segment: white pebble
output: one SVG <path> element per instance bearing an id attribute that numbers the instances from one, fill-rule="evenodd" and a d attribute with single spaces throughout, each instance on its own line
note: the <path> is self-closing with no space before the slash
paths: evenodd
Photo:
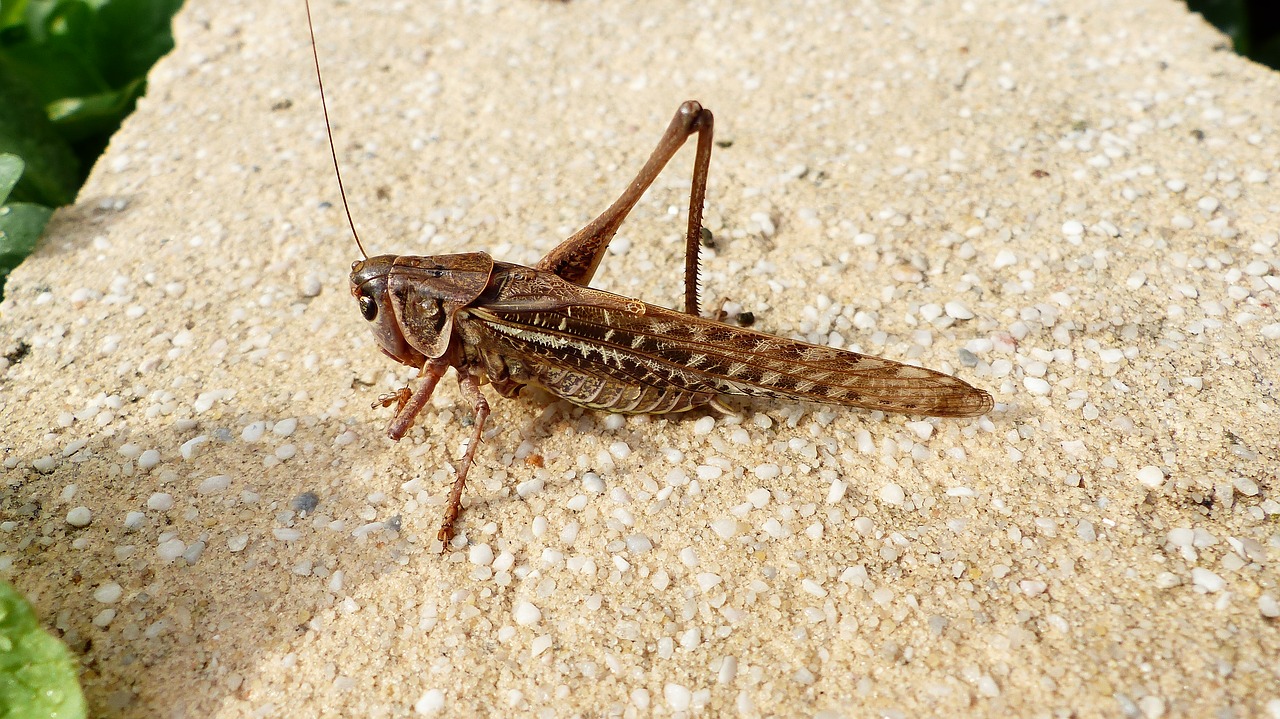
<path id="1" fill-rule="evenodd" d="M 277 540 L 286 542 L 291 541 L 295 541 L 301 537 L 301 531 L 291 528 L 273 528 L 272 533 Z"/>
<path id="2" fill-rule="evenodd" d="M 999 251 L 996 255 L 993 262 L 993 268 L 1000 269 L 1004 267 L 1011 266 L 1017 263 L 1017 258 L 1016 254 L 1009 250 L 1005 249 Z"/>
<path id="3" fill-rule="evenodd" d="M 142 528 L 145 524 L 145 516 L 142 512 L 134 511 L 129 511 L 126 515 L 123 527 L 128 531 L 136 531 Z"/>
<path id="4" fill-rule="evenodd" d="M 471 563 L 480 566 L 487 566 L 493 562 L 494 554 L 492 549 L 488 543 L 482 543 L 471 546 L 468 551 L 468 558 Z"/>
<path id="5" fill-rule="evenodd" d="M 1047 583 L 1037 580 L 1023 580 L 1018 583 L 1019 587 L 1024 594 L 1029 597 L 1038 596 L 1047 590 Z"/>
<path id="6" fill-rule="evenodd" d="M 706 572 L 696 574 L 696 581 L 702 591 L 706 592 L 710 590 L 721 583 L 722 579 L 718 574 Z"/>
<path id="7" fill-rule="evenodd" d="M 754 474 L 758 479 L 766 480 L 776 478 L 780 473 L 780 469 L 777 464 L 770 463 L 758 465 L 752 470 Z"/>
<path id="8" fill-rule="evenodd" d="M 445 705 L 445 699 L 444 692 L 439 689 L 431 689 L 424 692 L 413 706 L 415 712 L 419 714 L 433 714 L 442 710 Z"/>
<path id="9" fill-rule="evenodd" d="M 1247 477 L 1238 477 L 1233 480 L 1233 485 L 1236 491 L 1245 496 L 1252 497 L 1259 494 L 1260 489 L 1256 481 Z"/>
<path id="10" fill-rule="evenodd" d="M 1170 544 L 1176 547 L 1192 547 L 1195 539 L 1195 534 L 1192 529 L 1184 527 L 1177 527 L 1170 530 L 1167 534 L 1167 538 Z"/>
<path id="11" fill-rule="evenodd" d="M 231 479 L 229 475 L 215 475 L 204 479 L 198 486 L 196 491 L 200 494 L 207 494 L 219 492 L 228 488 L 231 483 Z"/>
<path id="12" fill-rule="evenodd" d="M 836 479 L 832 481 L 826 500 L 827 504 L 837 504 L 842 501 L 846 493 L 848 487 L 847 483 L 840 479 Z"/>
<path id="13" fill-rule="evenodd" d="M 715 421 L 714 417 L 708 415 L 700 418 L 694 423 L 693 428 L 694 434 L 699 435 L 705 435 L 710 433 L 713 429 L 715 425 Z"/>
<path id="14" fill-rule="evenodd" d="M 536 657 L 543 653 L 551 647 L 553 643 L 552 637 L 548 635 L 542 635 L 535 638 L 531 643 L 530 650 L 531 656 Z"/>
<path id="15" fill-rule="evenodd" d="M 1099 360 L 1106 364 L 1116 364 L 1120 362 L 1124 359 L 1124 354 L 1123 350 L 1116 348 L 1110 348 L 1106 349 L 1098 349 Z"/>
<path id="16" fill-rule="evenodd" d="M 521 626 L 530 626 L 539 622 L 542 616 L 540 610 L 536 606 L 529 602 L 524 600 L 518 600 L 513 610 L 513 616 L 516 623 Z"/>
<path id="17" fill-rule="evenodd" d="M 1197 202 L 1197 207 L 1206 214 L 1211 214 L 1219 208 L 1220 204 L 1218 200 L 1211 196 L 1206 196 L 1201 198 Z"/>
<path id="18" fill-rule="evenodd" d="M 925 421 L 906 422 L 906 427 L 914 433 L 919 439 L 924 440 L 929 439 L 934 430 L 934 425 Z"/>
<path id="19" fill-rule="evenodd" d="M 1210 593 L 1215 593 L 1221 590 L 1225 587 L 1225 580 L 1215 573 L 1207 569 L 1200 567 L 1194 567 L 1192 570 L 1192 580 L 1194 585 Z"/>
<path id="20" fill-rule="evenodd" d="M 646 536 L 642 534 L 632 534 L 625 539 L 625 543 L 629 552 L 633 554 L 640 554 L 652 550 L 653 545 L 650 539 Z"/>
<path id="21" fill-rule="evenodd" d="M 699 465 L 696 469 L 697 479 L 706 481 L 718 479 L 722 476 L 724 471 L 721 467 L 713 465 Z"/>
<path id="22" fill-rule="evenodd" d="M 1280 617 L 1280 606 L 1275 597 L 1270 594 L 1263 594 L 1259 596 L 1257 603 L 1259 611 L 1264 617 L 1271 618 L 1275 618 Z"/>
<path id="23" fill-rule="evenodd" d="M 687 711 L 690 707 L 692 696 L 692 692 L 685 686 L 673 683 L 668 683 L 664 685 L 663 694 L 668 706 L 674 711 L 680 712 Z"/>
<path id="24" fill-rule="evenodd" d="M 828 592 L 823 588 L 821 584 L 811 579 L 805 579 L 801 581 L 802 590 L 811 595 L 821 598 L 827 596 Z"/>
<path id="25" fill-rule="evenodd" d="M 967 320 L 972 319 L 976 316 L 964 303 L 957 301 L 950 301 L 945 304 L 945 311 L 948 316 L 960 320 Z"/>
<path id="26" fill-rule="evenodd" d="M 786 528 L 775 518 L 769 518 L 763 523 L 762 528 L 765 532 L 775 539 L 779 539 L 783 538 L 789 534 Z"/>
<path id="27" fill-rule="evenodd" d="M 160 511 L 169 511 L 174 505 L 174 501 L 172 495 L 165 493 L 153 493 L 148 499 L 146 505 L 150 509 Z"/>
<path id="28" fill-rule="evenodd" d="M 902 505 L 905 499 L 905 493 L 902 487 L 895 483 L 889 483 L 882 487 L 879 494 L 881 501 L 893 506 L 898 506 Z"/>
<path id="29" fill-rule="evenodd" d="M 94 592 L 94 599 L 98 602 L 106 604 L 112 604 L 120 600 L 123 594 L 123 588 L 117 583 L 111 582 L 99 586 Z"/>
<path id="30" fill-rule="evenodd" d="M 1245 266 L 1244 270 L 1246 274 L 1257 277 L 1265 276 L 1271 273 L 1271 267 L 1268 262 L 1261 260 L 1255 260 L 1250 262 Z"/>
<path id="31" fill-rule="evenodd" d="M 605 491 L 605 484 L 599 475 L 594 472 L 588 472 L 583 475 L 582 482 L 584 490 L 597 495 Z"/>
<path id="32" fill-rule="evenodd" d="M 1152 489 L 1159 488 L 1163 483 L 1165 478 L 1164 474 L 1160 468 L 1152 465 L 1147 465 L 1138 470 L 1136 477 L 1141 484 Z"/>
<path id="33" fill-rule="evenodd" d="M 262 438 L 266 431 L 266 422 L 262 421 L 258 421 L 250 424 L 243 429 L 240 437 L 247 442 L 256 442 Z"/>
<path id="34" fill-rule="evenodd" d="M 158 465 L 160 461 L 160 455 L 158 451 L 153 449 L 149 449 L 142 452 L 137 459 L 137 465 L 139 469 L 148 470 Z"/>
<path id="35" fill-rule="evenodd" d="M 690 546 L 685 546 L 679 553 L 679 558 L 683 564 L 689 567 L 695 567 L 700 564 L 700 560 L 695 550 Z"/>
<path id="36" fill-rule="evenodd" d="M 1065 222 L 1062 226 L 1062 234 L 1070 236 L 1077 236 L 1082 235 L 1084 231 L 1084 227 L 1082 223 L 1076 220 L 1072 220 Z"/>
<path id="37" fill-rule="evenodd" d="M 1046 381 L 1040 378 L 1028 376 L 1023 379 L 1024 386 L 1030 394 L 1038 396 L 1047 396 L 1051 390 L 1051 385 Z"/>
<path id="38" fill-rule="evenodd" d="M 724 685 L 729 684 L 733 681 L 737 674 L 738 666 L 737 658 L 733 656 L 726 656 L 723 660 L 717 676 L 717 683 Z"/>
<path id="39" fill-rule="evenodd" d="M 304 297 L 315 297 L 319 295 L 322 290 L 322 284 L 319 278 L 314 275 L 308 275 L 304 280 L 301 288 L 301 292 Z"/>
<path id="40" fill-rule="evenodd" d="M 711 522 L 711 529 L 722 539 L 730 539 L 738 533 L 739 529 L 738 521 L 733 517 L 725 517 Z"/>
<path id="41" fill-rule="evenodd" d="M 516 491 L 518 496 L 522 498 L 527 498 L 541 492 L 544 487 L 545 483 L 542 479 L 534 478 L 517 484 Z"/>
<path id="42" fill-rule="evenodd" d="M 89 509 L 83 506 L 73 508 L 69 511 L 66 517 L 66 522 L 73 527 L 82 528 L 89 525 L 92 519 L 92 515 Z"/>
<path id="43" fill-rule="evenodd" d="M 281 437 L 288 437 L 293 434 L 297 427 L 297 418 L 288 418 L 275 423 L 272 428 L 273 433 Z"/>
<path id="44" fill-rule="evenodd" d="M 184 460 L 189 460 L 195 456 L 196 450 L 200 445 L 208 441 L 208 435 L 200 435 L 183 443 L 180 447 L 180 454 Z"/>
<path id="45" fill-rule="evenodd" d="M 171 562 L 182 556 L 186 549 L 186 544 L 182 540 L 174 538 L 160 543 L 157 547 L 157 555 L 164 561 Z"/>

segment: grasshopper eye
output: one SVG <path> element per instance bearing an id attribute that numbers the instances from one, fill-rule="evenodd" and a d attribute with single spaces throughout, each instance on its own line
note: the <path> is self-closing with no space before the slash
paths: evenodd
<path id="1" fill-rule="evenodd" d="M 358 300 L 359 307 L 362 315 L 366 320 L 371 322 L 377 317 L 378 311 L 377 303 L 371 298 L 367 296 L 361 296 Z"/>

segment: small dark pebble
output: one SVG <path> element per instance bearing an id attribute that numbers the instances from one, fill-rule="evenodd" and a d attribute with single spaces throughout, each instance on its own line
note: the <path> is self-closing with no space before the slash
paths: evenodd
<path id="1" fill-rule="evenodd" d="M 394 515 L 386 520 L 384 523 L 384 527 L 388 530 L 399 533 L 401 531 L 402 521 L 401 515 Z"/>
<path id="2" fill-rule="evenodd" d="M 290 501 L 290 506 L 294 511 L 312 513 L 317 507 L 320 500 L 317 494 L 308 490 L 296 496 Z"/>
<path id="3" fill-rule="evenodd" d="M 717 245 L 712 231 L 705 227 L 700 227 L 700 244 L 704 247 L 709 248 L 713 248 Z"/>

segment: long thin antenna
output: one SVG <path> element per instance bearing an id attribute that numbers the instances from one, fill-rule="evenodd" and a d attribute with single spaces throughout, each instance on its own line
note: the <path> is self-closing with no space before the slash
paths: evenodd
<path id="1" fill-rule="evenodd" d="M 308 0 L 304 0 L 308 22 L 312 49 L 323 112 L 326 125 L 326 130 L 336 177 L 349 225 L 358 248 L 363 258 L 368 259 L 368 256 L 364 249 L 353 221 L 340 170 L 326 102 L 311 13 Z"/>

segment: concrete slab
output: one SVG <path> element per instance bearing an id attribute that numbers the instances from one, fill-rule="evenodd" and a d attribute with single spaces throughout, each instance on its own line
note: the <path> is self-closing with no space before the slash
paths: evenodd
<path id="1" fill-rule="evenodd" d="M 706 293 L 755 313 L 756 328 L 950 371 L 994 393 L 999 406 L 983 420 L 934 420 L 766 401 L 741 403 L 738 417 L 616 418 L 544 401 L 499 401 L 467 495 L 462 548 L 439 557 L 432 542 L 469 410 L 450 380 L 399 446 L 382 436 L 388 414 L 368 404 L 412 377 L 378 353 L 346 287 L 354 249 L 337 201 L 300 3 L 192 0 L 176 20 L 178 48 L 152 72 L 150 92 L 100 161 L 76 205 L 56 214 L 43 248 L 14 274 L 0 312 L 4 473 L 0 517 L 0 567 L 81 655 L 95 716 L 573 716 L 1259 715 L 1278 712 L 1278 483 L 1280 77 L 1227 51 L 1221 35 L 1168 0 L 1053 2 L 766 3 L 316 2 L 316 28 L 353 215 L 370 252 L 432 254 L 480 250 L 528 264 L 605 207 L 643 161 L 679 102 L 695 97 L 718 116 L 706 218 L 719 243 L 706 262 Z M 691 153 L 684 152 L 635 211 L 599 276 L 600 287 L 669 306 L 679 303 L 682 217 Z"/>

